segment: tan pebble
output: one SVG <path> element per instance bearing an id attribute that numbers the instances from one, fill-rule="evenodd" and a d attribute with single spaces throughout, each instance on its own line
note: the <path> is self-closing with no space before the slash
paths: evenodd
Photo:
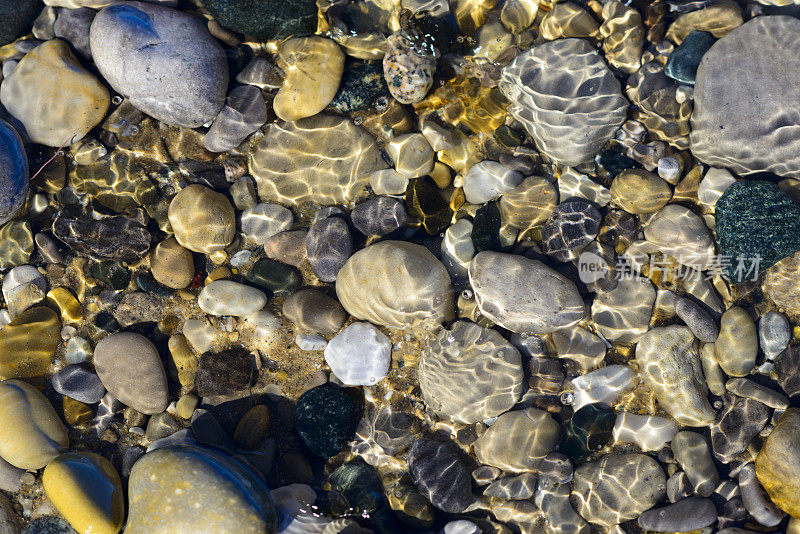
<path id="1" fill-rule="evenodd" d="M 755 324 L 749 314 L 743 309 L 739 307 L 732 307 L 723 314 L 720 323 L 719 334 L 715 344 L 715 351 L 718 363 L 726 374 L 733 377 L 744 377 L 752 370 L 756 360 L 758 349 L 758 338 Z"/>
<path id="2" fill-rule="evenodd" d="M 205 284 L 207 285 L 214 281 L 219 280 L 227 279 L 231 278 L 233 273 L 229 267 L 221 266 L 216 268 L 212 271 L 208 275 L 205 280 Z"/>
<path id="3" fill-rule="evenodd" d="M 613 202 L 629 213 L 639 214 L 656 212 L 667 204 L 672 196 L 672 192 L 667 182 L 658 176 L 643 169 L 626 169 L 615 177 L 610 188 Z"/>
<path id="4" fill-rule="evenodd" d="M 198 364 L 197 359 L 185 336 L 181 334 L 175 334 L 168 340 L 168 346 L 172 360 L 178 372 L 178 377 L 181 385 L 186 386 L 193 385 Z"/>
<path id="5" fill-rule="evenodd" d="M 306 258 L 306 249 L 305 242 L 307 230 L 291 230 L 278 233 L 267 239 L 264 244 L 264 249 L 267 257 L 296 267 L 300 267 Z"/>
<path id="6" fill-rule="evenodd" d="M 183 396 L 177 401 L 176 410 L 177 414 L 182 418 L 187 420 L 191 418 L 200 400 L 194 395 L 188 394 Z"/>
<path id="7" fill-rule="evenodd" d="M 195 271 L 192 253 L 180 245 L 174 237 L 169 237 L 156 246 L 150 256 L 150 267 L 153 277 L 160 283 L 170 288 L 177 289 L 185 288 L 191 283 Z"/>
<path id="8" fill-rule="evenodd" d="M 184 247 L 195 252 L 212 253 L 221 250 L 231 243 L 235 235 L 235 212 L 227 197 L 199 184 L 191 184 L 180 191 L 172 200 L 169 206 L 168 216 L 177 240 Z"/>
<path id="9" fill-rule="evenodd" d="M 0 331 L 0 379 L 17 378 L 24 378 L 44 375 L 53 360 L 54 352 L 60 340 L 61 323 L 56 313 L 49 308 L 40 306 L 25 311 Z"/>
<path id="10" fill-rule="evenodd" d="M 237 444 L 247 450 L 254 449 L 258 443 L 262 441 L 266 436 L 270 420 L 268 407 L 264 405 L 256 405 L 246 412 L 237 425 L 233 437 Z"/>
<path id="11" fill-rule="evenodd" d="M 69 397 L 64 396 L 62 402 L 64 417 L 67 424 L 71 426 L 91 421 L 93 417 L 93 413 L 91 408 L 85 404 Z"/>
<path id="12" fill-rule="evenodd" d="M 670 26 L 666 34 L 667 39 L 679 45 L 691 31 L 704 31 L 712 33 L 718 39 L 743 24 L 742 9 L 734 2 L 730 0 L 724 0 L 699 10 L 687 12 L 679 16 Z"/>

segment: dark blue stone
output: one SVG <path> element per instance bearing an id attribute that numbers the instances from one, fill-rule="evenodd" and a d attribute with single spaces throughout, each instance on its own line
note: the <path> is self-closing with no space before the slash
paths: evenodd
<path id="1" fill-rule="evenodd" d="M 28 159 L 21 138 L 14 128 L 4 121 L 0 119 L 0 224 L 4 224 L 14 217 L 24 206 L 29 186 L 29 180 Z M 0 6 L 4 5 L 0 1 Z"/>
<path id="2" fill-rule="evenodd" d="M 694 86 L 697 70 L 702 59 L 705 54 L 717 40 L 711 33 L 700 31 L 691 31 L 683 41 L 669 56 L 664 71 L 667 76 L 681 83 Z"/>

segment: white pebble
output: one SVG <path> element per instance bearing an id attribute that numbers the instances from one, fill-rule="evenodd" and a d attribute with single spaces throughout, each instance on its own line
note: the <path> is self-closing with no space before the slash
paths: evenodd
<path id="1" fill-rule="evenodd" d="M 319 351 L 324 350 L 328 343 L 326 339 L 318 335 L 310 334 L 298 334 L 295 339 L 296 344 L 302 351 Z"/>
<path id="2" fill-rule="evenodd" d="M 356 322 L 346 328 L 332 339 L 327 345 L 324 351 L 325 359 L 332 371 L 346 386 L 363 386 L 374 385 L 385 377 L 389 370 L 391 359 L 391 343 L 388 337 L 379 331 L 374 325 L 364 322 Z"/>
<path id="3" fill-rule="evenodd" d="M 233 255 L 230 260 L 231 266 L 236 267 L 241 267 L 245 265 L 249 262 L 252 257 L 252 251 L 244 249 L 238 252 Z"/>
<path id="4" fill-rule="evenodd" d="M 207 320 L 187 319 L 182 328 L 182 332 L 191 346 L 199 353 L 203 353 L 209 351 L 212 347 L 217 334 L 216 330 Z"/>
<path id="5" fill-rule="evenodd" d="M 255 288 L 239 283 L 228 280 L 216 280 L 205 286 L 198 296 L 198 305 L 207 314 L 218 316 L 244 316 L 249 315 L 263 308 L 267 302 L 267 295 Z"/>
<path id="6" fill-rule="evenodd" d="M 677 182 L 680 175 L 680 166 L 678 160 L 672 157 L 665 157 L 658 160 L 657 168 L 659 176 L 671 184 L 675 185 Z"/>
<path id="7" fill-rule="evenodd" d="M 409 179 L 398 172 L 394 169 L 389 168 L 376 171 L 370 175 L 370 185 L 373 191 L 379 195 L 399 195 L 404 194 L 408 186 Z"/>
<path id="8" fill-rule="evenodd" d="M 8 301 L 12 290 L 26 283 L 33 282 L 44 292 L 46 292 L 46 280 L 36 267 L 29 265 L 20 265 L 10 270 L 3 278 L 2 287 L 2 292 L 5 300 Z"/>
<path id="9" fill-rule="evenodd" d="M 426 175 L 433 169 L 434 161 L 434 152 L 424 135 L 417 133 L 411 133 L 397 136 L 386 145 L 386 150 L 394 163 L 395 169 L 400 174 L 409 178 L 418 178 Z"/>
<path id="10" fill-rule="evenodd" d="M 726 169 L 712 167 L 706 173 L 699 185 L 697 194 L 699 202 L 709 207 L 713 208 L 718 200 L 722 195 L 736 180 Z"/>
<path id="11" fill-rule="evenodd" d="M 636 443 L 643 451 L 658 451 L 674 438 L 679 429 L 671 420 L 662 417 L 647 415 L 639 415 L 626 412 L 618 414 L 614 427 L 613 434 L 616 443 Z"/>
<path id="12" fill-rule="evenodd" d="M 75 336 L 70 338 L 65 347 L 65 360 L 67 364 L 78 364 L 87 360 L 89 356 L 93 354 L 93 350 L 89 341 L 79 336 Z"/>
<path id="13" fill-rule="evenodd" d="M 475 255 L 475 248 L 471 237 L 473 226 L 469 220 L 465 219 L 461 219 L 449 227 L 446 232 L 442 244 L 442 253 L 445 258 L 445 265 L 448 266 L 452 263 L 455 266 L 459 267 L 463 270 L 467 268 L 469 263 Z"/>
<path id="14" fill-rule="evenodd" d="M 621 365 L 610 365 L 577 377 L 571 381 L 574 388 L 573 410 L 577 410 L 583 406 L 594 403 L 602 402 L 611 404 L 623 393 L 632 389 L 635 385 L 635 375 L 629 367 Z"/>
<path id="15" fill-rule="evenodd" d="M 520 184 L 524 178 L 520 172 L 511 170 L 497 162 L 486 160 L 472 166 L 464 177 L 463 189 L 468 203 L 475 204 L 482 204 L 497 198 L 505 192 L 514 188 Z"/>
<path id="16" fill-rule="evenodd" d="M 291 211 L 285 207 L 275 204 L 262 203 L 243 211 L 241 217 L 241 226 L 242 232 L 246 238 L 257 244 L 262 245 L 271 237 L 291 227 L 294 219 Z"/>

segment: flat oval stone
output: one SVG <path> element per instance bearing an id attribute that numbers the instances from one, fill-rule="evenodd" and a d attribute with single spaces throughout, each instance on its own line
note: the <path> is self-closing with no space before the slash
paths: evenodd
<path id="1" fill-rule="evenodd" d="M 216 280 L 206 285 L 198 296 L 198 305 L 205 313 L 218 316 L 226 315 L 235 316 L 246 316 L 261 310 L 267 303 L 267 296 L 261 291 L 252 287 L 228 280 Z"/>
<path id="2" fill-rule="evenodd" d="M 425 402 L 438 416 L 469 424 L 496 416 L 508 410 L 518 401 L 523 389 L 523 373 L 520 353 L 496 332 L 466 321 L 456 321 L 450 330 L 442 329 L 423 350 L 419 370 L 419 381 Z"/>
<path id="3" fill-rule="evenodd" d="M 408 217 L 404 204 L 400 201 L 391 197 L 378 196 L 369 199 L 356 205 L 350 215 L 353 225 L 363 234 L 367 236 L 382 236 L 398 229 L 405 225 Z"/>
<path id="4" fill-rule="evenodd" d="M 353 254 L 338 274 L 336 282 L 336 290 L 339 300 L 346 310 L 354 317 L 384 326 L 404 327 L 421 321 L 439 323 L 452 319 L 454 315 L 453 292 L 449 276 L 445 268 L 430 251 L 419 245 L 407 242 L 393 241 L 384 241 L 369 246 Z"/>
<path id="5" fill-rule="evenodd" d="M 160 283 L 172 289 L 181 289 L 187 287 L 191 282 L 195 273 L 194 262 L 192 253 L 178 243 L 173 235 L 156 246 L 150 256 L 150 268 L 153 278 Z"/>
<path id="6" fill-rule="evenodd" d="M 657 211 L 666 205 L 672 196 L 672 192 L 667 182 L 658 176 L 643 169 L 627 169 L 618 174 L 612 182 L 610 190 L 613 202 L 629 213 L 636 214 L 651 213 Z"/>
<path id="7" fill-rule="evenodd" d="M 322 282 L 332 282 L 336 281 L 338 274 L 352 254 L 353 247 L 351 235 L 347 224 L 343 219 L 336 217 L 327 217 L 313 224 L 306 235 L 306 254 L 313 271 Z"/>
<path id="8" fill-rule="evenodd" d="M 707 311 L 690 299 L 684 298 L 679 298 L 675 304 L 675 311 L 679 317 L 683 320 L 697 338 L 706 343 L 714 343 L 717 339 L 719 331 L 715 322 Z"/>
<path id="9" fill-rule="evenodd" d="M 128 484 L 129 500 L 129 515 L 125 532 L 129 534 L 175 533 L 218 534 L 224 532 L 234 532 L 238 534 L 273 534 L 277 532 L 277 518 L 274 504 L 264 483 L 241 463 L 212 450 L 188 445 L 167 445 L 146 454 L 134 464 Z"/>
<path id="10" fill-rule="evenodd" d="M 758 350 L 758 340 L 756 326 L 749 314 L 743 309 L 739 307 L 732 307 L 722 315 L 719 334 L 715 344 L 715 348 L 717 360 L 725 373 L 733 377 L 744 377 L 754 368 Z"/>
<path id="11" fill-rule="evenodd" d="M 109 393 L 121 402 L 140 412 L 150 415 L 165 411 L 169 401 L 166 375 L 158 352 L 153 344 L 146 337 L 130 332 L 111 334 L 99 341 L 95 348 L 93 361 L 98 375 Z"/>
<path id="12" fill-rule="evenodd" d="M 298 290 L 302 284 L 302 274 L 296 267 L 267 258 L 261 258 L 254 263 L 247 272 L 245 278 L 251 283 L 258 286 L 267 291 L 268 296 L 286 297 Z"/>
<path id="13" fill-rule="evenodd" d="M 534 471 L 542 458 L 556 449 L 561 433 L 558 423 L 545 411 L 533 408 L 523 410 L 512 411 L 502 414 L 478 439 L 474 444 L 474 451 L 479 461 L 483 464 L 494 466 L 508 472 Z M 526 451 L 521 456 L 520 451 Z"/>
<path id="14" fill-rule="evenodd" d="M 425 438 L 421 438 L 414 442 L 409 451 L 408 456 L 409 471 L 414 483 L 422 494 L 436 507 L 448 513 L 461 513 L 476 499 L 472 496 L 470 475 L 459 455 L 458 449 L 452 443 L 440 443 Z"/>
<path id="15" fill-rule="evenodd" d="M 286 297 L 282 309 L 283 315 L 300 327 L 324 334 L 336 333 L 344 324 L 347 314 L 339 302 L 335 299 L 315 289 L 302 289 Z"/>
<path id="16" fill-rule="evenodd" d="M 0 383 L 0 458 L 20 469 L 33 470 L 40 469 L 59 454 L 60 450 L 68 447 L 69 443 L 66 429 L 49 402 L 43 394 L 27 383 L 17 380 L 6 380 Z"/>
<path id="17" fill-rule="evenodd" d="M 476 255 L 469 267 L 469 278 L 479 308 L 482 314 L 497 324 L 513 332 L 529 334 L 544 334 L 576 324 L 584 316 L 585 310 L 583 301 L 574 283 L 564 276 L 541 263 L 521 256 L 485 251 Z"/>
<path id="18" fill-rule="evenodd" d="M 149 251 L 151 235 L 145 226 L 136 220 L 128 217 L 118 216 L 93 219 L 86 217 L 75 218 L 61 215 L 54 220 L 52 226 L 53 234 L 77 253 L 101 261 L 106 260 L 130 262 L 135 262 L 145 257 Z"/>
<path id="19" fill-rule="evenodd" d="M 24 378 L 44 375 L 53 360 L 54 352 L 60 341 L 61 322 L 57 313 L 47 307 L 37 306 L 24 311 L 10 323 L 0 330 L 0 379 L 17 378 Z"/>
<path id="20" fill-rule="evenodd" d="M 124 96 L 137 108 L 158 120 L 171 125 L 189 128 L 199 127 L 213 119 L 224 105 L 228 82 L 228 68 L 225 53 L 220 45 L 208 32 L 205 23 L 183 12 L 146 2 L 127 2 L 106 7 L 97 14 L 91 26 L 90 39 L 93 60 L 101 74 L 115 90 Z"/>
<path id="21" fill-rule="evenodd" d="M 48 464 L 43 473 L 42 480 L 45 493 L 61 515 L 65 517 L 72 527 L 80 533 L 117 534 L 123 522 L 125 509 L 123 489 L 119 476 L 112 464 L 106 459 L 96 454 L 87 452 L 74 452 L 61 455 Z"/>
<path id="22" fill-rule="evenodd" d="M 14 217 L 24 206 L 29 186 L 28 159 L 21 138 L 15 129 L 5 121 L 0 120 L 0 224 L 4 224 Z"/>
<path id="23" fill-rule="evenodd" d="M 345 391 L 329 383 L 315 387 L 302 394 L 298 400 L 294 418 L 295 428 L 307 447 L 315 454 L 325 458 L 329 458 L 339 453 L 349 440 L 354 436 L 357 422 L 355 404 Z"/>
<path id="24" fill-rule="evenodd" d="M 667 532 L 687 532 L 705 528 L 717 522 L 717 512 L 716 508 L 711 500 L 694 497 L 689 497 L 678 501 L 665 507 L 646 511 L 640 515 L 637 521 L 641 528 L 648 531 Z"/>
<path id="25" fill-rule="evenodd" d="M 68 365 L 57 372 L 52 376 L 51 381 L 54 389 L 59 393 L 84 403 L 91 404 L 98 403 L 106 393 L 105 388 L 97 375 L 89 371 L 78 365 Z"/>
<path id="26" fill-rule="evenodd" d="M 230 244 L 234 237 L 236 230 L 234 210 L 227 197 L 199 184 L 191 184 L 180 191 L 172 200 L 169 205 L 168 216 L 177 240 L 184 247 L 195 252 L 210 253 L 221 249 Z"/>
<path id="27" fill-rule="evenodd" d="M 703 497 L 709 497 L 717 486 L 720 478 L 712 457 L 710 448 L 705 438 L 696 432 L 682 431 L 676 434 L 671 443 L 671 448 L 678 463 L 683 469 L 688 480 L 693 486 L 695 493 Z"/>
<path id="28" fill-rule="evenodd" d="M 261 203 L 249 208 L 243 210 L 241 216 L 241 230 L 245 237 L 257 244 L 264 245 L 269 238 L 290 228 L 294 220 L 292 212 L 286 208 L 276 204 Z"/>

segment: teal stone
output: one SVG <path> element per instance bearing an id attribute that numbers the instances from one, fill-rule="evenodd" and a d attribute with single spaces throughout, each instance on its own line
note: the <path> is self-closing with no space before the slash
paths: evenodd
<path id="1" fill-rule="evenodd" d="M 112 262 L 101 262 L 92 264 L 88 269 L 89 275 L 104 284 L 118 291 L 127 288 L 131 279 L 131 274 L 128 270 L 116 263 Z"/>
<path id="2" fill-rule="evenodd" d="M 157 297 L 168 297 L 172 295 L 173 290 L 157 282 L 153 276 L 149 273 L 141 273 L 135 277 L 135 282 L 138 288 Z"/>
<path id="3" fill-rule="evenodd" d="M 709 32 L 697 31 L 691 31 L 683 41 L 669 56 L 665 68 L 664 73 L 669 77 L 681 83 L 694 86 L 697 70 L 702 59 L 705 54 L 711 47 L 716 42 L 716 38 Z"/>
<path id="4" fill-rule="evenodd" d="M 736 182 L 727 189 L 717 202 L 715 208 L 715 219 L 717 238 L 717 249 L 723 274 L 736 283 L 755 279 L 772 265 L 800 250 L 800 208 L 772 182 L 744 180 Z"/>
<path id="5" fill-rule="evenodd" d="M 35 0 L 0 0 L 0 42 L 0 47 L 12 42 L 27 31 L 36 12 L 38 2 Z"/>
<path id="6" fill-rule="evenodd" d="M 367 464 L 362 460 L 358 459 L 354 461 L 343 464 L 330 475 L 329 479 L 332 489 L 342 495 L 349 505 L 351 513 L 362 514 L 376 512 L 385 502 L 384 498 L 383 487 L 379 473 L 372 467 Z"/>
<path id="7" fill-rule="evenodd" d="M 228 29 L 263 40 L 285 39 L 291 36 L 300 36 L 312 34 L 316 31 L 317 23 L 317 9 L 316 0 L 201 0 L 202 4 L 219 23 Z"/>
<path id="8" fill-rule="evenodd" d="M 605 150 L 600 153 L 598 161 L 601 166 L 607 170 L 612 179 L 624 170 L 634 168 L 642 168 L 642 165 L 637 161 L 620 152 L 612 150 Z"/>
<path id="9" fill-rule="evenodd" d="M 302 276 L 300 272 L 296 267 L 289 265 L 267 258 L 262 258 L 254 263 L 247 273 L 245 277 L 249 282 L 266 290 L 273 296 L 280 297 L 285 297 L 298 290 L 302 285 Z"/>
<path id="10" fill-rule="evenodd" d="M 477 252 L 488 250 L 497 251 L 501 250 L 500 234 L 501 226 L 501 215 L 497 201 L 492 201 L 478 209 L 473 221 L 473 228 L 471 236 L 472 240 Z"/>
<path id="11" fill-rule="evenodd" d="M 560 452 L 577 461 L 582 461 L 594 452 L 599 451 L 611 440 L 616 417 L 613 410 L 600 404 L 590 404 L 579 409 L 573 414 L 568 423 L 564 437 L 559 447 Z"/>

